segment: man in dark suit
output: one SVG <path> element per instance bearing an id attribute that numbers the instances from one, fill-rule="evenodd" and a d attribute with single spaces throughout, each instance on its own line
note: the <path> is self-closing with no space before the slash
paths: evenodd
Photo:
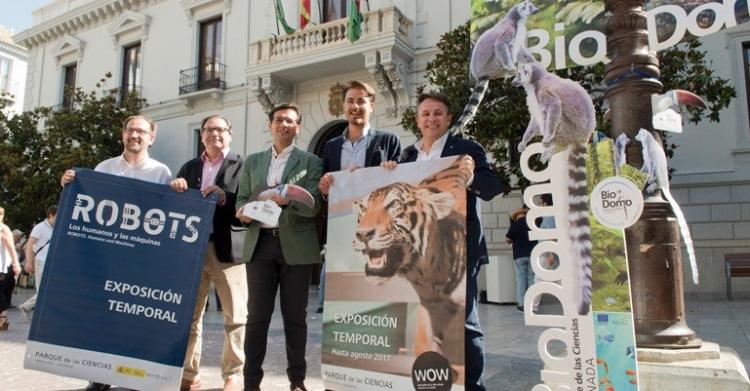
<path id="1" fill-rule="evenodd" d="M 176 179 L 170 182 L 170 186 L 177 191 L 184 191 L 189 188 L 201 190 L 205 196 L 216 192 L 219 196 L 213 220 L 213 228 L 205 258 L 189 335 L 188 348 L 186 353 L 181 390 L 195 390 L 200 388 L 199 368 L 201 353 L 201 341 L 202 321 L 211 282 L 213 282 L 221 302 L 224 319 L 224 347 L 222 357 L 222 376 L 225 382 L 224 391 L 242 391 L 244 357 L 244 347 L 245 325 L 247 314 L 247 285 L 245 263 L 235 263 L 232 254 L 231 226 L 235 220 L 235 207 L 240 176 L 243 164 L 240 155 L 230 151 L 232 128 L 229 119 L 213 114 L 202 121 L 200 133 L 205 150 L 200 157 L 190 160 L 181 167 Z"/>
<path id="2" fill-rule="evenodd" d="M 305 391 L 306 362 L 305 357 L 307 332 L 306 311 L 310 279 L 313 265 L 321 262 L 315 217 L 322 202 L 317 186 L 322 172 L 322 163 L 318 157 L 295 147 L 293 141 L 299 133 L 301 120 L 297 106 L 290 104 L 283 104 L 273 108 L 269 114 L 269 126 L 273 140 L 271 148 L 248 156 L 241 174 L 237 202 L 237 216 L 244 224 L 249 224 L 244 245 L 243 259 L 247 262 L 247 275 L 249 295 L 245 345 L 246 362 L 244 371 L 246 391 L 259 391 L 263 375 L 262 365 L 265 357 L 269 326 L 274 308 L 276 293 L 280 289 L 280 304 L 283 321 L 288 365 L 287 372 L 291 391 Z M 280 184 L 295 184 L 304 188 L 314 197 L 315 205 L 311 208 L 303 203 L 285 198 L 278 194 L 272 195 L 270 199 L 282 208 L 277 224 L 263 224 L 244 215 L 243 211 L 256 189 Z"/>
<path id="3" fill-rule="evenodd" d="M 481 266 L 488 262 L 486 245 L 477 208 L 477 198 L 487 201 L 508 190 L 508 186 L 500 181 L 487 162 L 485 149 L 476 142 L 455 137 L 448 133 L 452 118 L 449 108 L 450 104 L 446 95 L 438 93 L 424 93 L 419 96 L 416 117 L 418 126 L 423 136 L 413 145 L 406 148 L 401 157 L 401 163 L 435 159 L 449 156 L 466 155 L 459 164 L 459 169 L 464 172 L 469 179 L 467 183 L 467 228 L 466 237 L 467 241 L 466 310 L 465 335 L 465 386 L 467 391 L 476 390 L 485 390 L 482 378 L 484 366 L 484 337 L 480 327 L 477 309 L 477 279 Z"/>
<path id="4" fill-rule="evenodd" d="M 323 175 L 318 187 L 325 198 L 328 193 L 334 178 L 328 173 L 343 170 L 352 170 L 357 168 L 378 166 L 382 163 L 388 161 L 396 161 L 401 152 L 399 137 L 394 134 L 372 128 L 370 124 L 370 117 L 375 107 L 375 90 L 368 84 L 357 81 L 350 81 L 344 86 L 343 93 L 344 114 L 348 124 L 342 134 L 330 140 L 325 144 L 323 154 Z M 322 313 L 323 307 L 325 284 L 325 264 L 320 273 L 320 287 L 318 313 Z"/>

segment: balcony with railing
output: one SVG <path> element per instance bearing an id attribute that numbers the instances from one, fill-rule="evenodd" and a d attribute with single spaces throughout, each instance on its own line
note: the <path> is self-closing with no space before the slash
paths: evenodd
<path id="1" fill-rule="evenodd" d="M 314 26 L 283 36 L 276 36 L 250 43 L 247 74 L 251 89 L 267 104 L 275 101 L 271 94 L 289 89 L 289 84 L 361 70 L 366 70 L 372 74 L 380 90 L 387 90 L 386 98 L 393 107 L 408 104 L 405 87 L 409 67 L 414 57 L 411 38 L 413 22 L 402 14 L 397 7 L 387 7 L 370 11 L 363 14 L 361 38 L 353 43 L 347 39 L 348 19 L 344 18 Z"/>
<path id="2" fill-rule="evenodd" d="M 213 89 L 226 90 L 225 69 L 225 65 L 217 61 L 215 61 L 198 66 L 181 70 L 180 75 L 179 94 L 181 95 L 194 93 L 199 91 Z"/>

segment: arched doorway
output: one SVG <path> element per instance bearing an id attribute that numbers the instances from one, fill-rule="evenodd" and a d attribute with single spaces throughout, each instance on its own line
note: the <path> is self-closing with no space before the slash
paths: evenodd
<path id="1" fill-rule="evenodd" d="M 315 154 L 322 159 L 324 146 L 330 140 L 342 134 L 347 126 L 347 120 L 334 120 L 322 126 L 313 137 L 308 147 L 308 151 Z M 326 240 L 326 235 L 324 231 L 326 230 L 327 208 L 327 203 L 324 203 L 320 211 L 317 216 L 317 223 L 318 237 L 322 245 Z M 311 284 L 318 286 L 320 282 L 320 265 L 314 265 L 312 275 Z"/>
<path id="2" fill-rule="evenodd" d="M 308 147 L 308 151 L 316 155 L 322 159 L 323 149 L 326 143 L 330 140 L 342 134 L 347 125 L 347 121 L 342 119 L 343 120 L 334 120 L 322 126 L 313 137 Z"/>

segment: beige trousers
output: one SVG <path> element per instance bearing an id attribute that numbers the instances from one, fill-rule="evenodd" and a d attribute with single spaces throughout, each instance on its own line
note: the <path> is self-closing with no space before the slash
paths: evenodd
<path id="1" fill-rule="evenodd" d="M 244 351 L 244 341 L 248 294 L 245 264 L 219 262 L 217 258 L 214 243 L 209 241 L 199 285 L 196 301 L 196 305 L 192 320 L 184 366 L 183 379 L 193 380 L 198 375 L 202 345 L 202 320 L 210 287 L 210 283 L 213 282 L 222 305 L 222 309 L 224 317 L 224 344 L 221 363 L 222 369 L 222 376 L 224 380 L 233 375 L 237 375 L 242 378 L 245 358 Z"/>

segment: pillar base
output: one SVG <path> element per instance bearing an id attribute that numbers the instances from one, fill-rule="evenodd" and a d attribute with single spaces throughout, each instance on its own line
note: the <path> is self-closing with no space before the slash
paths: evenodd
<path id="1" fill-rule="evenodd" d="M 667 349 L 637 348 L 638 362 L 639 390 L 680 391 L 750 391 L 750 382 L 745 368 L 737 353 L 729 347 L 720 347 L 717 343 L 703 342 L 702 347 L 695 349 Z"/>

